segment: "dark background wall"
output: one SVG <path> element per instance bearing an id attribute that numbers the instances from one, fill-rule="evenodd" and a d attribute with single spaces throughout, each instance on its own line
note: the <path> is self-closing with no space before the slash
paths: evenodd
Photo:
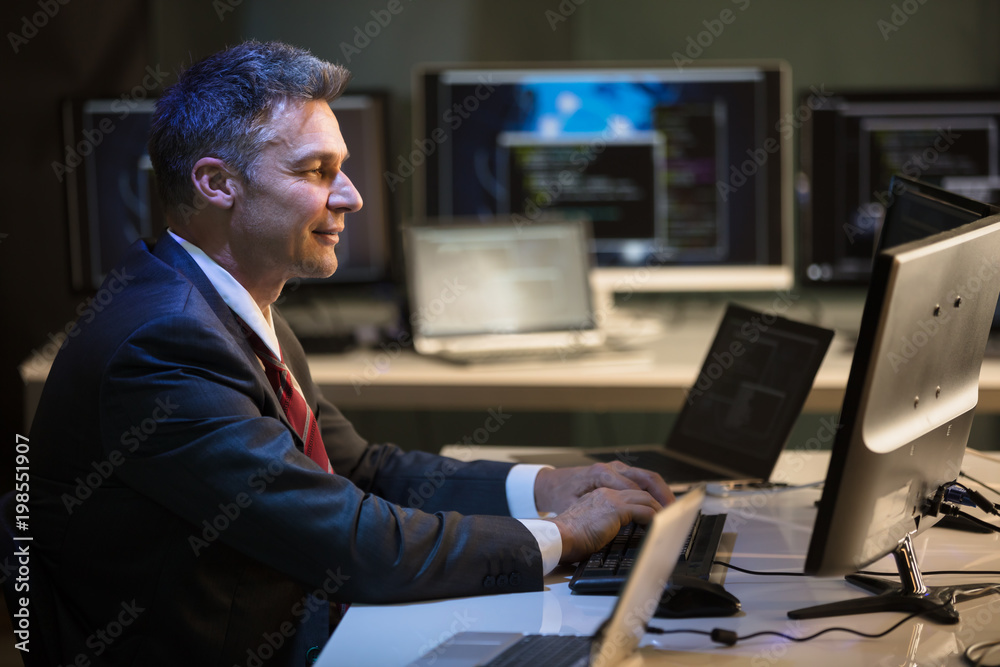
<path id="1" fill-rule="evenodd" d="M 409 118 L 411 66 L 421 61 L 625 59 L 672 59 L 675 52 L 684 52 L 727 9 L 736 17 L 704 47 L 698 58 L 784 58 L 791 64 L 796 93 L 816 84 L 832 91 L 855 87 L 960 86 L 1000 86 L 1000 4 L 992 0 L 843 0 L 834 4 L 788 0 L 399 0 L 401 9 L 362 49 L 351 50 L 359 31 L 390 4 L 388 0 L 317 2 L 310 0 L 7 0 L 0 9 L 0 27 L 6 37 L 0 47 L 0 114 L 3 142 L 0 185 L 0 287 L 5 305 L 0 350 L 1 437 L 8 443 L 25 430 L 18 364 L 49 343 L 49 336 L 63 329 L 89 295 L 71 288 L 66 191 L 51 165 L 64 159 L 65 144 L 59 116 L 60 102 L 69 97 L 120 96 L 142 82 L 150 67 L 172 73 L 191 61 L 244 38 L 281 39 L 309 48 L 321 57 L 342 62 L 355 72 L 354 87 L 388 89 L 393 96 L 391 155 L 403 154 L 411 140 Z M 410 193 L 401 187 L 396 204 L 400 217 L 410 212 Z"/>

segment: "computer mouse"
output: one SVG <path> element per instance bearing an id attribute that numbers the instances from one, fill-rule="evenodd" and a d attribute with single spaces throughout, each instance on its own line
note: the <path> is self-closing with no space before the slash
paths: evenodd
<path id="1" fill-rule="evenodd" d="M 678 575 L 673 577 L 662 596 L 654 616 L 662 618 L 683 618 L 732 616 L 741 610 L 741 604 L 738 598 L 727 591 L 722 585 L 695 577 Z"/>

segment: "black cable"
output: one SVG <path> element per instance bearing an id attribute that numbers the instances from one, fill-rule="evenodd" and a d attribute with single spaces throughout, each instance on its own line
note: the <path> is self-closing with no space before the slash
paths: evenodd
<path id="1" fill-rule="evenodd" d="M 947 606 L 950 602 L 939 605 L 931 610 L 924 610 L 911 613 L 880 633 L 867 633 L 849 628 L 836 626 L 824 629 L 804 637 L 798 637 L 775 631 L 759 631 L 741 637 L 736 632 L 719 628 L 709 631 L 690 629 L 667 630 L 651 627 L 646 630 L 653 634 L 674 634 L 685 633 L 709 636 L 713 641 L 731 646 L 738 642 L 766 635 L 777 636 L 795 642 L 806 642 L 830 632 L 841 631 L 865 638 L 876 639 L 885 636 L 910 620 L 922 614 Z"/>
<path id="2" fill-rule="evenodd" d="M 961 472 L 960 475 L 979 485 L 996 495 L 1000 497 L 1000 491 L 973 477 L 965 472 Z"/>
<path id="3" fill-rule="evenodd" d="M 717 560 L 713 560 L 713 565 L 719 565 L 740 572 L 752 575 L 761 576 L 795 576 L 799 577 L 806 576 L 803 572 L 771 572 L 755 571 L 740 567 L 724 561 Z"/>
<path id="4" fill-rule="evenodd" d="M 791 572 L 755 571 L 740 567 L 724 561 L 717 560 L 713 560 L 713 565 L 719 565 L 729 569 L 756 576 L 793 576 L 797 577 L 808 576 L 801 572 Z M 921 572 L 921 576 L 946 575 L 995 575 L 1000 576 L 1000 571 L 974 570 L 939 570 L 937 571 L 931 571 Z M 859 571 L 855 574 L 861 574 L 873 576 L 892 577 L 898 576 L 898 572 L 883 572 Z"/>

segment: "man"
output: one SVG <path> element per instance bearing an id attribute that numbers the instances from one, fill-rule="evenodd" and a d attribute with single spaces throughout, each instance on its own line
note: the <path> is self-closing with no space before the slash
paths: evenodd
<path id="1" fill-rule="evenodd" d="M 57 664 L 103 663 L 149 665 L 301 665 L 317 655 L 330 633 L 330 602 L 379 602 L 535 590 L 555 563 L 576 561 L 610 539 L 623 521 L 645 521 L 672 496 L 660 477 L 619 463 L 565 470 L 484 462 L 462 463 L 429 454 L 367 443 L 312 382 L 302 348 L 272 305 L 289 278 L 330 276 L 338 266 L 335 252 L 346 214 L 359 209 L 363 201 L 342 168 L 349 154 L 329 104 L 346 85 L 347 72 L 287 45 L 246 43 L 192 65 L 158 103 L 149 148 L 170 228 L 154 246 L 141 241 L 130 249 L 116 277 L 124 286 L 91 321 L 82 321 L 52 366 L 32 429 L 35 617 L 51 635 L 43 640 Z M 403 506 L 428 475 L 446 481 L 418 510 Z"/>

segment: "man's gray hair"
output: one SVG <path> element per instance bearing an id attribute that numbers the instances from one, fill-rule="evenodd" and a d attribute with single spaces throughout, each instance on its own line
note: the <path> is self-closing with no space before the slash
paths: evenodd
<path id="1" fill-rule="evenodd" d="M 167 211 L 181 214 L 184 221 L 198 207 L 190 174 L 196 162 L 203 157 L 219 158 L 252 188 L 255 181 L 255 167 L 263 147 L 275 134 L 269 123 L 275 110 L 287 101 L 334 100 L 342 94 L 351 74 L 341 66 L 320 60 L 305 50 L 282 43 L 250 41 L 217 53 L 189 67 L 158 101 L 152 121 L 149 152 L 161 199 Z"/>

